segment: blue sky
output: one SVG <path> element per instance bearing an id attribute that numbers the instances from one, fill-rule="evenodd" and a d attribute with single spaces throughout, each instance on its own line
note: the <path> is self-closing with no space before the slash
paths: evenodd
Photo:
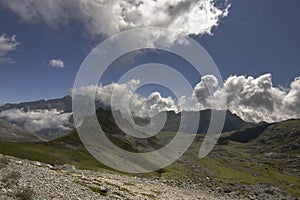
<path id="1" fill-rule="evenodd" d="M 299 24 L 300 16 L 300 0 L 278 1 L 273 0 L 256 1 L 232 0 L 229 15 L 219 21 L 220 25 L 212 29 L 213 35 L 193 35 L 192 37 L 205 47 L 218 66 L 223 78 L 233 75 L 250 75 L 255 77 L 267 73 L 271 73 L 274 85 L 288 87 L 290 83 L 295 77 L 300 75 L 300 61 L 299 57 L 300 47 L 300 28 Z M 78 23 L 74 20 L 67 24 L 52 27 L 42 21 L 30 22 L 23 19 L 14 11 L 0 4 L 0 35 L 5 34 L 8 38 L 16 34 L 16 40 L 20 43 L 15 50 L 8 52 L 5 56 L 10 57 L 16 63 L 0 63 L 0 102 L 2 103 L 54 98 L 66 95 L 73 84 L 77 71 L 84 59 L 92 49 L 105 38 L 100 35 L 91 38 L 83 32 L 82 24 Z M 49 61 L 53 59 L 62 59 L 64 63 L 64 68 L 57 68 L 49 66 Z M 139 62 L 146 62 L 156 60 L 152 53 L 140 58 Z M 180 65 L 171 59 L 164 58 L 164 63 Z M 117 77 L 114 73 L 111 73 L 108 82 Z M 199 81 L 201 77 L 193 77 L 195 84 Z M 188 71 L 188 75 L 193 76 L 193 73 Z"/>

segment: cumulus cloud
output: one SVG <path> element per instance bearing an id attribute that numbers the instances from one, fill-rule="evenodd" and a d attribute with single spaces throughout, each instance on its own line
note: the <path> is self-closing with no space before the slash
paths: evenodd
<path id="1" fill-rule="evenodd" d="M 93 36 L 102 35 L 108 36 L 128 29 L 142 27 L 157 27 L 170 28 L 184 34 L 188 35 L 193 34 L 197 35 L 206 33 L 211 34 L 212 28 L 217 26 L 222 18 L 228 15 L 228 10 L 230 6 L 228 3 L 223 4 L 219 3 L 215 0 L 167 0 L 163 1 L 145 0 L 88 0 L 66 0 L 62 1 L 52 0 L 45 1 L 35 0 L 2 0 L 0 4 L 18 14 L 24 21 L 31 22 L 44 22 L 53 27 L 67 24 L 71 22 L 79 22 L 85 25 L 85 32 L 89 35 Z"/>
<path id="2" fill-rule="evenodd" d="M 113 106 L 115 110 L 119 110 L 126 113 L 132 113 L 138 116 L 152 116 L 162 111 L 168 111 L 172 110 L 178 112 L 185 110 L 194 110 L 192 111 L 207 109 L 227 109 L 241 117 L 244 120 L 252 122 L 261 122 L 259 121 L 273 122 L 280 121 L 292 118 L 300 118 L 300 77 L 298 77 L 290 84 L 290 88 L 286 88 L 274 87 L 272 83 L 272 78 L 271 74 L 265 74 L 258 77 L 246 76 L 230 76 L 225 81 L 223 87 L 218 87 L 218 82 L 217 78 L 211 75 L 207 75 L 202 77 L 200 82 L 194 88 L 193 94 L 189 96 L 183 96 L 176 100 L 171 97 L 163 97 L 159 92 L 154 92 L 147 97 L 134 93 L 135 89 L 139 86 L 140 82 L 137 80 L 132 80 L 127 83 L 119 84 L 115 83 L 104 86 L 94 86 L 84 87 L 79 89 L 81 94 L 93 94 L 93 91 L 97 91 L 97 98 L 107 106 Z M 220 103 L 222 98 L 227 100 L 226 105 Z M 113 104 L 111 98 L 113 93 L 116 100 Z M 128 108 L 128 101 L 130 105 Z"/>
<path id="3" fill-rule="evenodd" d="M 53 67 L 60 68 L 64 68 L 64 62 L 60 59 L 53 59 L 49 61 L 49 65 Z"/>
<path id="4" fill-rule="evenodd" d="M 283 101 L 283 106 L 289 109 L 290 110 L 297 112 L 295 113 L 300 113 L 300 77 L 298 77 L 291 83 L 290 88 L 291 88 L 290 90 L 285 97 Z"/>
<path id="5" fill-rule="evenodd" d="M 213 80 L 212 77 L 202 77 L 202 81 L 196 86 L 194 91 L 197 97 L 200 97 L 200 102 L 204 108 L 210 108 L 212 101 L 215 105 L 214 109 L 228 109 L 239 116 L 246 121 L 257 122 L 263 121 L 270 122 L 280 121 L 291 118 L 300 118 L 300 78 L 295 78 L 288 89 L 284 89 L 279 87 L 274 87 L 272 83 L 272 78 L 271 74 L 265 74 L 255 78 L 251 76 L 231 76 L 224 82 L 224 86 L 215 90 L 212 94 L 208 95 L 207 91 L 203 85 L 204 80 L 210 79 Z M 227 103 L 226 107 L 217 104 L 220 98 L 227 98 Z M 214 81 L 209 81 L 215 83 Z"/>
<path id="6" fill-rule="evenodd" d="M 10 110 L 3 111 L 0 113 L 0 117 L 3 117 L 7 119 L 12 122 L 22 125 L 27 131 L 32 132 L 39 132 L 47 130 L 48 131 L 53 131 L 57 132 L 66 131 L 70 131 L 72 126 L 70 122 L 71 113 L 64 113 L 55 109 L 51 110 L 33 110 L 25 111 L 22 109 L 12 109 Z"/>
<path id="7" fill-rule="evenodd" d="M 162 111 L 172 111 L 179 112 L 183 110 L 192 110 L 194 111 L 206 109 L 227 109 L 236 114 L 246 121 L 257 122 L 263 121 L 270 122 L 280 121 L 292 118 L 300 118 L 300 77 L 295 78 L 291 83 L 289 88 L 273 87 L 271 74 L 265 74 L 258 77 L 246 76 L 230 76 L 225 81 L 223 87 L 218 87 L 218 81 L 214 76 L 210 75 L 203 76 L 200 82 L 194 88 L 193 93 L 188 96 L 183 96 L 178 99 L 174 99 L 171 97 L 164 97 L 158 92 L 154 92 L 146 97 L 136 93 L 135 91 L 140 85 L 140 81 L 134 79 L 126 83 L 114 83 L 106 85 L 99 85 L 83 87 L 72 90 L 73 95 L 93 95 L 96 91 L 96 101 L 100 101 L 101 105 L 112 106 L 112 110 L 119 110 L 124 113 L 128 113 L 142 117 L 153 116 Z M 11 121 L 22 125 L 27 130 L 31 132 L 40 132 L 44 130 L 59 130 L 66 131 L 73 127 L 70 122 L 71 113 L 65 113 L 56 109 L 50 110 L 30 110 L 25 112 L 23 109 L 12 109 L 0 113 L 0 117 L 4 117 Z M 228 101 L 226 105 L 219 104 L 220 100 L 225 98 Z"/>
<path id="8" fill-rule="evenodd" d="M 93 95 L 96 91 L 96 100 L 99 101 L 106 106 L 112 106 L 112 110 L 118 110 L 124 113 L 131 113 L 136 116 L 140 116 L 143 117 L 156 114 L 162 111 L 173 110 L 177 111 L 178 109 L 176 104 L 172 97 L 162 97 L 160 93 L 154 92 L 147 97 L 141 95 L 134 92 L 138 87 L 141 81 L 133 79 L 126 83 L 120 83 L 122 84 L 114 83 L 103 86 L 102 85 L 96 86 L 90 86 L 73 89 L 73 95 Z"/>
<path id="9" fill-rule="evenodd" d="M 11 58 L 7 57 L 5 57 L 7 53 L 8 53 L 16 49 L 16 47 L 20 44 L 16 39 L 16 35 L 9 37 L 4 34 L 3 34 L 1 35 L 0 36 L 0 63 L 12 63 L 16 62 Z"/>
<path id="10" fill-rule="evenodd" d="M 198 102 L 204 106 L 205 107 L 210 107 L 211 105 L 211 101 L 210 99 L 212 91 L 218 86 L 218 81 L 216 77 L 212 75 L 207 75 L 202 77 L 201 78 L 201 82 L 196 85 L 194 89 L 194 94 L 197 98 Z"/>

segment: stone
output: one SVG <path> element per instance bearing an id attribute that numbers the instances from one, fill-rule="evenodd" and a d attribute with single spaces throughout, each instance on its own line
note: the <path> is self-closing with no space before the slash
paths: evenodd
<path id="1" fill-rule="evenodd" d="M 227 188 L 224 188 L 223 191 L 225 193 L 231 193 L 232 192 L 231 189 Z"/>

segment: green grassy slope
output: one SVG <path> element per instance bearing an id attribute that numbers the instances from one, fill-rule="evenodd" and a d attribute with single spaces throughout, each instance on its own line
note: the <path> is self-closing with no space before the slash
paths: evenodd
<path id="1" fill-rule="evenodd" d="M 6 142 L 0 141 L 0 153 L 17 157 L 26 159 L 39 161 L 55 165 L 56 164 L 70 164 L 74 165 L 79 168 L 84 169 L 96 170 L 98 169 L 107 168 L 90 155 L 88 151 L 82 145 L 78 136 L 76 132 L 74 132 L 50 142 L 46 143 L 20 143 Z"/>
<path id="2" fill-rule="evenodd" d="M 198 153 L 204 137 L 203 135 L 196 135 L 194 142 L 186 153 L 176 162 L 165 168 L 149 174 L 142 174 L 139 176 L 160 176 L 165 178 L 176 179 L 183 181 L 190 181 L 215 188 L 219 186 L 230 187 L 236 187 L 241 184 L 252 185 L 263 183 L 273 185 L 281 188 L 288 193 L 300 197 L 300 158 L 300 120 L 289 120 L 289 121 L 231 132 L 223 134 L 219 144 L 217 144 L 211 153 L 203 159 L 198 159 Z M 107 168 L 92 157 L 82 145 L 76 131 L 48 143 L 22 143 L 0 142 L 0 153 L 28 159 L 41 161 L 52 164 L 63 164 L 68 163 L 83 169 L 99 170 Z M 175 136 L 175 133 L 161 133 L 157 136 L 160 142 L 166 144 Z M 126 149 L 129 145 L 117 140 L 115 142 Z M 194 137 L 188 133 L 187 137 Z"/>
<path id="3" fill-rule="evenodd" d="M 195 141 L 186 153 L 175 163 L 167 167 L 161 172 L 157 172 L 160 176 L 168 178 L 174 178 L 188 180 L 195 182 L 209 182 L 208 184 L 227 187 L 241 184 L 252 185 L 263 183 L 276 186 L 293 195 L 300 197 L 300 139 L 300 120 L 289 120 L 284 122 L 272 124 L 261 124 L 261 126 L 255 127 L 223 134 L 219 142 L 208 156 L 203 159 L 197 159 L 199 150 L 203 140 L 203 136 L 197 135 Z M 167 143 L 174 133 L 159 134 L 159 139 Z M 208 176 L 210 181 L 205 180 Z"/>

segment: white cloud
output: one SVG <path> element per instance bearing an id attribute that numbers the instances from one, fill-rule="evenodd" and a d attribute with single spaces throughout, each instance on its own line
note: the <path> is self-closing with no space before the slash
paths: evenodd
<path id="1" fill-rule="evenodd" d="M 16 48 L 20 43 L 16 41 L 16 36 L 14 35 L 10 37 L 9 37 L 4 34 L 0 35 L 0 63 L 10 63 L 10 64 L 15 62 L 12 58 L 6 57 L 5 57 L 7 53 L 8 53 L 16 49 Z"/>
<path id="2" fill-rule="evenodd" d="M 210 108 L 210 102 L 214 102 L 217 107 L 214 109 L 225 109 L 224 106 L 218 105 L 218 99 L 227 98 L 227 107 L 231 112 L 235 113 L 243 119 L 247 121 L 258 122 L 263 121 L 272 122 L 285 120 L 291 118 L 300 118 L 300 77 L 296 78 L 291 84 L 290 89 L 285 89 L 273 86 L 271 74 L 265 74 L 256 78 L 249 76 L 231 76 L 224 82 L 224 87 L 216 89 L 212 95 L 207 95 L 196 86 L 195 91 L 196 95 L 201 97 L 201 103 L 203 108 Z M 208 79 L 204 77 L 203 79 Z M 202 80 L 200 84 L 202 84 Z"/>
<path id="3" fill-rule="evenodd" d="M 124 113 L 132 113 L 137 116 L 142 116 L 151 115 L 162 111 L 171 110 L 178 110 L 175 101 L 170 97 L 162 97 L 160 93 L 154 92 L 147 97 L 142 96 L 134 92 L 138 88 L 140 81 L 134 79 L 126 83 L 121 84 L 113 83 L 108 85 L 102 86 L 103 85 L 98 86 L 94 86 L 82 87 L 78 89 L 73 89 L 73 95 L 93 95 L 96 90 L 96 99 L 100 101 L 107 106 L 112 106 L 114 110 L 119 110 Z"/>
<path id="4" fill-rule="evenodd" d="M 177 101 L 171 97 L 164 97 L 158 92 L 154 92 L 147 97 L 142 96 L 134 92 L 139 86 L 140 82 L 134 79 L 126 83 L 120 84 L 114 83 L 103 86 L 90 86 L 72 90 L 75 94 L 79 94 L 84 95 L 93 94 L 93 91 L 97 91 L 96 99 L 101 101 L 105 106 L 111 106 L 112 98 L 114 94 L 114 101 L 113 109 L 126 113 L 130 112 L 137 116 L 152 116 L 159 112 L 172 110 L 176 112 L 184 110 L 219 109 L 228 109 L 242 118 L 247 121 L 257 122 L 264 121 L 271 122 L 280 121 L 292 118 L 300 118 L 300 77 L 296 78 L 290 85 L 290 88 L 286 89 L 278 88 L 273 86 L 270 73 L 255 78 L 250 76 L 230 76 L 224 83 L 223 88 L 216 88 L 218 82 L 216 78 L 210 75 L 202 77 L 201 82 L 195 86 L 194 92 L 189 96 L 180 97 Z M 27 130 L 32 131 L 39 131 L 44 129 L 57 128 L 63 130 L 67 130 L 69 126 L 69 118 L 72 113 L 65 113 L 55 110 L 38 110 L 25 112 L 22 110 L 11 110 L 0 112 L 0 117 L 5 117 L 10 120 L 24 123 Z M 218 104 L 220 98 L 227 98 L 227 106 Z M 207 88 L 212 88 L 212 94 L 207 93 Z"/>
<path id="5" fill-rule="evenodd" d="M 132 113 L 139 116 L 152 115 L 161 111 L 172 110 L 176 112 L 184 110 L 220 109 L 228 109 L 239 116 L 244 120 L 254 122 L 266 121 L 267 122 L 273 122 L 280 121 L 292 118 L 300 118 L 300 76 L 291 83 L 290 88 L 285 89 L 273 86 L 271 74 L 265 74 L 255 78 L 250 76 L 231 76 L 227 78 L 222 88 L 218 88 L 218 81 L 214 76 L 210 75 L 203 76 L 200 83 L 195 86 L 193 93 L 189 96 L 182 96 L 177 101 L 170 97 L 164 98 L 159 92 L 154 92 L 147 97 L 134 93 L 135 89 L 139 87 L 140 82 L 137 80 L 132 80 L 128 83 L 120 84 L 115 83 L 104 86 L 93 86 L 81 88 L 76 92 L 80 94 L 91 94 L 93 90 L 97 91 L 97 98 L 107 106 L 111 106 L 111 98 L 113 91 L 117 101 L 114 105 L 114 109 Z M 220 99 L 227 99 L 227 105 L 222 105 Z M 130 111 L 128 111 L 128 99 L 130 99 Z M 210 87 L 211 93 L 208 92 Z"/>
<path id="6" fill-rule="evenodd" d="M 78 21 L 84 25 L 85 31 L 89 36 L 104 35 L 111 35 L 128 29 L 148 26 L 157 27 L 170 28 L 187 35 L 193 34 L 197 35 L 207 33 L 211 33 L 212 28 L 218 26 L 220 19 L 228 15 L 229 3 L 224 4 L 216 3 L 216 0 L 167 0 L 163 1 L 147 0 L 66 0 L 62 1 L 52 0 L 43 1 L 39 0 L 2 0 L 0 4 L 18 14 L 24 20 L 28 22 L 37 22 L 41 21 L 53 27 L 66 24 L 73 21 Z"/>
<path id="7" fill-rule="evenodd" d="M 195 86 L 193 93 L 189 96 L 183 96 L 176 100 L 171 97 L 164 97 L 158 92 L 154 92 L 147 97 L 141 95 L 134 92 L 140 85 L 139 80 L 132 80 L 126 83 L 121 84 L 115 83 L 103 86 L 90 86 L 72 90 L 75 94 L 88 95 L 93 93 L 93 91 L 97 91 L 96 99 L 101 101 L 105 106 L 111 106 L 112 98 L 114 94 L 114 102 L 113 109 L 128 113 L 132 113 L 137 116 L 152 116 L 162 111 L 168 111 L 172 110 L 176 112 L 184 110 L 194 110 L 209 109 L 213 105 L 213 109 L 228 109 L 242 118 L 247 121 L 257 122 L 264 121 L 271 122 L 280 121 L 292 118 L 300 118 L 300 76 L 290 83 L 290 88 L 280 88 L 272 86 L 272 78 L 270 74 L 266 74 L 255 78 L 250 76 L 231 76 L 227 78 L 222 88 L 217 88 L 218 80 L 211 75 L 203 76 L 200 83 Z M 21 109 L 14 109 L 1 112 L 0 117 L 5 117 L 11 121 L 23 124 L 27 131 L 37 132 L 49 129 L 54 130 L 56 129 L 65 131 L 70 130 L 71 125 L 69 120 L 72 114 L 56 110 L 33 110 L 26 112 Z M 218 103 L 220 98 L 227 98 L 227 107 Z M 207 88 L 212 88 L 212 94 L 207 93 Z"/>
<path id="8" fill-rule="evenodd" d="M 3 111 L 0 113 L 0 117 L 4 117 L 8 119 L 10 121 L 18 124 L 22 124 L 22 125 L 27 131 L 32 132 L 37 132 L 45 130 L 66 131 L 72 130 L 71 129 L 72 125 L 70 124 L 69 120 L 72 114 L 73 113 L 64 113 L 55 109 L 51 110 L 30 110 L 26 112 L 22 109 L 13 109 L 9 110 Z"/>
<path id="9" fill-rule="evenodd" d="M 289 109 L 290 110 L 297 112 L 295 113 L 300 113 L 300 77 L 298 77 L 291 83 L 290 87 L 292 88 L 290 90 L 285 97 L 283 101 L 283 106 Z"/>
<path id="10" fill-rule="evenodd" d="M 60 68 L 64 68 L 64 62 L 60 59 L 53 59 L 49 61 L 49 65 L 53 67 Z"/>
<path id="11" fill-rule="evenodd" d="M 197 84 L 194 89 L 194 94 L 197 98 L 199 103 L 203 105 L 205 107 L 209 107 L 211 106 L 211 102 L 210 97 L 211 97 L 210 93 L 218 86 L 218 81 L 216 77 L 212 75 L 208 75 L 201 77 L 201 82 Z"/>

